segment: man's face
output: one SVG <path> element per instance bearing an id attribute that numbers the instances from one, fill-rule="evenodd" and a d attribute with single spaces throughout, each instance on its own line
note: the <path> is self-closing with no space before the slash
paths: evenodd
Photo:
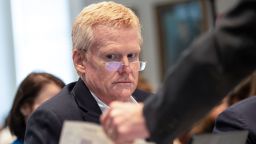
<path id="1" fill-rule="evenodd" d="M 105 26 L 97 26 L 94 30 L 95 39 L 95 43 L 92 48 L 87 51 L 86 55 L 86 59 L 84 62 L 85 69 L 85 73 L 84 78 L 89 89 L 103 101 L 107 104 L 115 100 L 122 101 L 127 101 L 136 88 L 137 87 L 138 75 L 139 74 L 137 65 L 139 60 L 140 48 L 140 44 L 137 29 L 125 28 L 116 29 Z M 120 61 L 123 65 L 116 70 L 116 63 L 116 61 L 118 66 Z"/>

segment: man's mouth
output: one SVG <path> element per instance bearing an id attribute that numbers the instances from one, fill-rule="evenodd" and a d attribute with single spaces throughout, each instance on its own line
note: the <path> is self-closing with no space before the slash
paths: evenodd
<path id="1" fill-rule="evenodd" d="M 125 84 L 133 83 L 130 81 L 117 81 L 112 84 L 123 84 L 121 83 Z"/>

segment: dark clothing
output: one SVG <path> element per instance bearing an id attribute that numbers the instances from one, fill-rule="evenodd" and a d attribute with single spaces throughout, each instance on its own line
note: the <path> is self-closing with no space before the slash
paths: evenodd
<path id="1" fill-rule="evenodd" d="M 245 130 L 249 131 L 248 139 L 247 140 L 246 144 L 256 144 L 256 113 L 255 115 L 256 107 L 256 97 L 254 96 L 246 99 L 237 103 L 230 107 L 218 116 L 218 117 L 215 124 L 214 133 L 220 133 L 230 131 L 234 131 Z"/>
<path id="2" fill-rule="evenodd" d="M 56 96 L 46 102 L 35 111 L 31 116 L 28 121 L 26 133 L 25 138 L 25 144 L 58 144 L 63 124 L 65 120 L 82 121 L 92 122 L 99 124 L 99 119 L 102 112 L 96 101 L 91 94 L 89 90 L 80 78 L 77 83 L 72 83 L 64 87 L 62 91 Z M 133 94 L 133 97 L 139 102 L 143 102 L 149 94 L 141 91 L 137 89 Z"/>
<path id="3" fill-rule="evenodd" d="M 16 139 L 16 140 L 11 143 L 13 144 L 23 144 L 23 141 L 20 139 Z"/>
<path id="4" fill-rule="evenodd" d="M 215 105 L 237 84 L 244 78 L 253 72 L 256 67 L 256 0 L 241 0 L 238 5 L 227 14 L 220 22 L 217 28 L 207 33 L 191 45 L 191 47 L 184 52 L 181 58 L 175 66 L 170 69 L 162 87 L 159 90 L 155 96 L 149 98 L 146 102 L 143 110 L 147 125 L 151 135 L 150 139 L 154 140 L 158 144 L 167 143 L 189 128 Z"/>

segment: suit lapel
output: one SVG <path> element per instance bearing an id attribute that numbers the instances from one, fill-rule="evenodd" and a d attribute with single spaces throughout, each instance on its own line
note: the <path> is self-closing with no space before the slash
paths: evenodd
<path id="1" fill-rule="evenodd" d="M 150 95 L 152 94 L 138 89 L 136 89 L 134 93 L 132 95 L 134 99 L 138 102 L 144 102 L 149 96 Z"/>
<path id="2" fill-rule="evenodd" d="M 99 120 L 100 116 L 102 113 L 96 101 L 93 97 L 89 90 L 82 80 L 80 78 L 72 90 L 72 93 L 78 106 L 82 116 L 83 120 L 86 121 L 100 124 Z M 138 89 L 132 94 L 136 101 L 141 102 L 142 102 L 148 97 L 149 93 L 147 93 Z"/>
<path id="3" fill-rule="evenodd" d="M 74 96 L 76 102 L 81 112 L 81 113 L 83 120 L 90 122 L 97 123 L 99 124 L 99 118 L 102 112 L 101 111 L 96 101 L 91 94 L 89 90 L 82 80 L 80 78 L 77 83 L 74 87 L 72 91 L 72 93 Z"/>

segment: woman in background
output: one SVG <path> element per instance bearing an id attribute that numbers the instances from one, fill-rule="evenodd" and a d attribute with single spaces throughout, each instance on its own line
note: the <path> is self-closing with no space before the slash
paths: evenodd
<path id="1" fill-rule="evenodd" d="M 18 138 L 11 144 L 23 144 L 26 127 L 26 123 L 28 118 L 32 112 L 42 104 L 42 103 L 56 95 L 65 85 L 63 81 L 52 74 L 40 72 L 39 73 L 35 72 L 34 72 L 30 74 L 21 82 L 21 83 L 18 88 L 16 93 L 12 107 L 10 112 L 8 121 L 8 125 L 12 134 L 13 134 Z"/>
<path id="2" fill-rule="evenodd" d="M 256 71 L 243 80 L 231 91 L 228 94 L 222 101 L 222 102 L 211 110 L 208 115 L 207 115 L 192 127 L 192 129 L 182 135 L 177 139 L 176 138 L 175 144 L 190 144 L 192 141 L 191 137 L 194 135 L 196 135 L 208 133 L 212 133 L 214 127 L 215 121 L 219 114 L 229 107 L 236 103 L 245 99 L 252 96 L 256 96 Z"/>

